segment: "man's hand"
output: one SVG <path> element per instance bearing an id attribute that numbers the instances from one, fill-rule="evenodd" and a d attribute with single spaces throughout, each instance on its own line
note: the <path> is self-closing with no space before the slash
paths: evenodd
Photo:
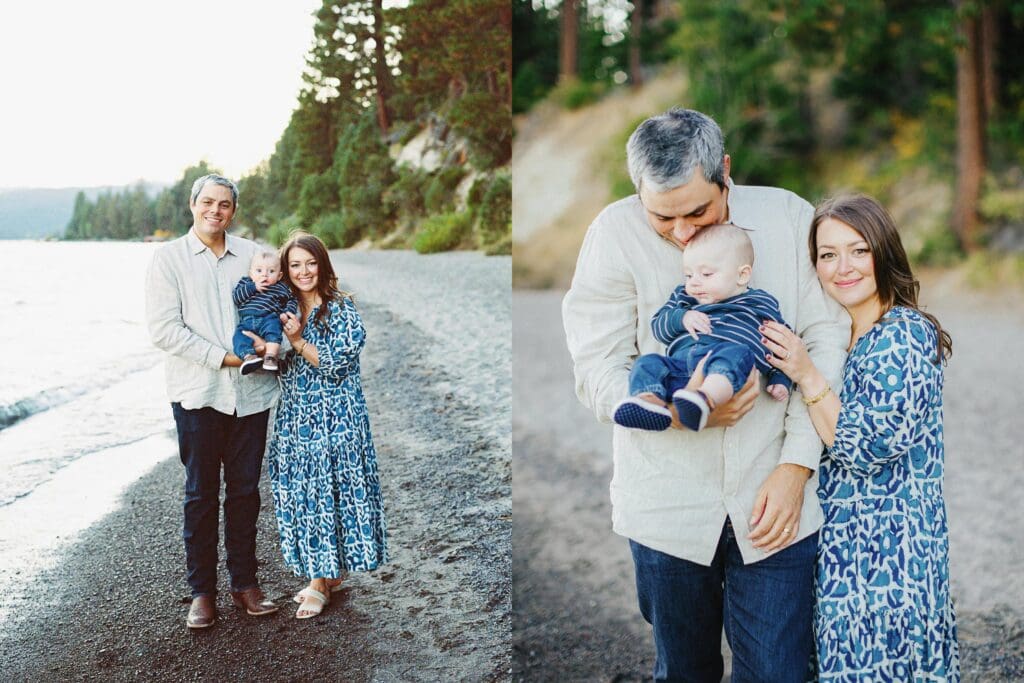
<path id="1" fill-rule="evenodd" d="M 728 401 L 715 408 L 709 415 L 706 427 L 731 427 L 740 421 L 752 408 L 760 390 L 758 378 L 758 371 L 755 365 L 748 377 L 747 381 L 740 390 Z"/>
<path id="2" fill-rule="evenodd" d="M 694 340 L 698 340 L 698 334 L 709 334 L 711 331 L 711 322 L 709 316 L 702 312 L 694 310 L 689 310 L 684 315 L 682 321 L 684 327 Z"/>
<path id="3" fill-rule="evenodd" d="M 230 352 L 227 353 L 222 361 L 221 367 L 240 367 L 242 363 L 242 359 Z"/>
<path id="4" fill-rule="evenodd" d="M 751 532 L 748 536 L 754 546 L 766 553 L 786 547 L 797 537 L 806 482 L 813 473 L 810 469 L 799 465 L 787 463 L 776 467 L 761 486 L 756 497 L 750 521 Z"/>

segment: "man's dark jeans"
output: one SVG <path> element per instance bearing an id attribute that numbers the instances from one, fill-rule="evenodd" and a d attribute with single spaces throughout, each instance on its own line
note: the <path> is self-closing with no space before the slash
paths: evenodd
<path id="1" fill-rule="evenodd" d="M 732 683 L 802 682 L 806 680 L 813 643 L 812 621 L 817 533 L 759 562 L 744 566 L 731 524 L 727 522 L 710 568 L 662 553 L 630 540 L 641 614 L 653 627 L 657 654 L 654 681 L 718 682 L 722 679 L 721 635 L 723 624 L 732 653 Z"/>
<path id="2" fill-rule="evenodd" d="M 177 427 L 180 457 L 186 471 L 184 514 L 184 538 L 189 585 L 193 596 L 217 594 L 219 499 L 221 468 L 223 463 L 225 489 L 224 512 L 225 545 L 231 590 L 241 591 L 258 585 L 256 574 L 256 524 L 260 507 L 259 483 L 265 446 L 269 410 L 242 418 L 226 415 L 208 407 L 192 410 L 183 409 L 180 403 L 171 403 Z"/>

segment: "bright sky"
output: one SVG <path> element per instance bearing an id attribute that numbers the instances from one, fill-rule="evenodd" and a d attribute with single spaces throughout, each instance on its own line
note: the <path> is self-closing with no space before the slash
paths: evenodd
<path id="1" fill-rule="evenodd" d="M 270 156 L 296 104 L 305 57 L 312 40 L 313 13 L 320 0 L 176 0 L 170 3 L 135 0 L 15 0 L 0 4 L 0 88 L 4 102 L 0 116 L 0 187 L 55 187 L 129 184 L 139 179 L 174 182 L 186 167 L 204 159 L 236 179 Z"/>

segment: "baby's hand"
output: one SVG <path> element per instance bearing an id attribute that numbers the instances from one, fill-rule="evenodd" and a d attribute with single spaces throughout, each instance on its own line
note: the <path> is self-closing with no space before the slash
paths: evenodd
<path id="1" fill-rule="evenodd" d="M 260 283 L 256 283 L 254 282 L 256 288 L 258 292 L 265 292 L 268 288 L 269 285 L 261 285 Z"/>
<path id="2" fill-rule="evenodd" d="M 689 310 L 684 314 L 682 322 L 684 327 L 693 339 L 698 339 L 698 333 L 707 334 L 711 332 L 711 322 L 709 317 L 703 312 L 693 310 Z"/>
<path id="3" fill-rule="evenodd" d="M 788 399 L 790 392 L 784 385 L 778 384 L 772 384 L 767 386 L 766 391 L 776 400 L 781 402 Z"/>

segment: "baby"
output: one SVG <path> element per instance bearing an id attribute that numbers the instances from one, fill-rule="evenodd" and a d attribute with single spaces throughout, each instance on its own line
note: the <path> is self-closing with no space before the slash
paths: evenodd
<path id="1" fill-rule="evenodd" d="M 653 336 L 667 346 L 666 355 L 646 354 L 638 357 L 630 374 L 630 397 L 616 405 L 612 420 L 624 427 L 662 432 L 671 426 L 671 413 L 666 405 L 672 400 L 682 424 L 695 432 L 704 428 L 710 411 L 733 396 L 746 382 L 754 365 L 768 377 L 767 392 L 779 402 L 788 398 L 792 381 L 780 371 L 768 364 L 758 328 L 768 319 L 783 323 L 777 300 L 765 291 L 748 287 L 752 274 L 754 255 L 751 241 L 742 228 L 729 224 L 718 224 L 700 229 L 686 246 L 683 256 L 685 281 L 652 318 Z M 699 363 L 706 356 L 702 385 L 691 391 L 685 388 Z"/>
<path id="2" fill-rule="evenodd" d="M 282 274 L 280 258 L 275 252 L 267 250 L 256 251 L 251 262 L 249 276 L 243 277 L 234 288 L 233 299 L 239 313 L 239 322 L 233 337 L 234 354 L 243 359 L 240 371 L 243 376 L 259 368 L 270 371 L 278 371 L 277 357 L 282 339 L 282 329 L 279 316 L 284 310 L 298 315 L 298 304 L 289 287 L 280 281 Z M 252 339 L 245 335 L 243 331 L 253 332 L 265 340 L 267 349 L 262 359 L 255 354 Z"/>

